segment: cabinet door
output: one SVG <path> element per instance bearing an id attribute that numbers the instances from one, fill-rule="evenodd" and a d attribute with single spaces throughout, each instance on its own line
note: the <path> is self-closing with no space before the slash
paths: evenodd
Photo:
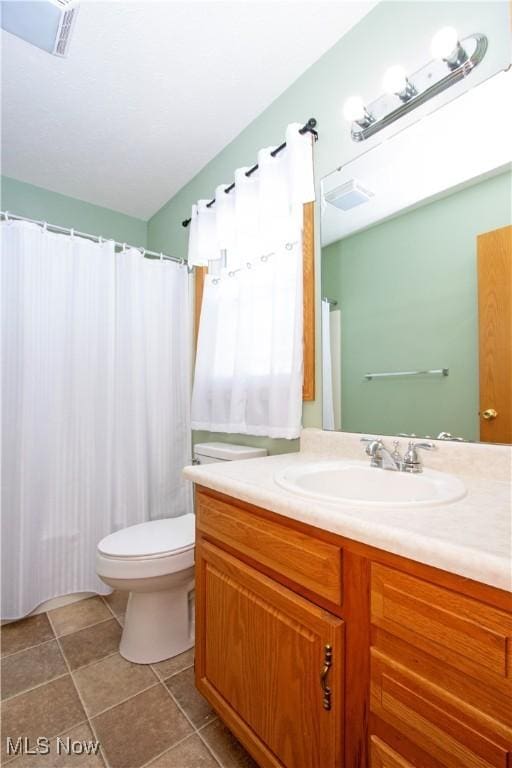
<path id="1" fill-rule="evenodd" d="M 196 682 L 198 687 L 263 768 L 340 768 L 342 751 L 343 693 L 343 622 L 211 544 L 201 541 L 196 548 Z"/>

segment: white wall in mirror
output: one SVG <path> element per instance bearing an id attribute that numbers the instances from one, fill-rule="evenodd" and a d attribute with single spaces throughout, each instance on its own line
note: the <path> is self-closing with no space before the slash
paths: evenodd
<path id="1" fill-rule="evenodd" d="M 512 70 L 498 74 L 421 119 L 322 179 L 322 245 L 327 245 L 389 217 L 442 195 L 488 174 L 502 170 L 512 162 Z M 324 200 L 326 195 L 353 179 L 372 194 L 369 200 L 345 212 Z"/>

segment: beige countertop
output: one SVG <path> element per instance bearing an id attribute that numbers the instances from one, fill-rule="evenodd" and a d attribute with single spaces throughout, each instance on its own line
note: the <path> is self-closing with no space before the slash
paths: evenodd
<path id="1" fill-rule="evenodd" d="M 456 474 L 467 487 L 467 495 L 458 501 L 443 505 L 395 508 L 320 502 L 285 490 L 274 482 L 274 474 L 292 465 L 304 464 L 321 459 L 363 458 L 364 452 L 357 436 L 344 433 L 327 433 L 312 429 L 302 431 L 300 452 L 232 462 L 226 462 L 186 467 L 183 474 L 193 482 L 282 515 L 375 547 L 503 589 L 512 590 L 512 522 L 510 468 L 511 451 L 509 447 L 440 443 L 434 459 L 424 458 L 425 466 Z M 494 478 L 489 478 L 494 467 Z"/>

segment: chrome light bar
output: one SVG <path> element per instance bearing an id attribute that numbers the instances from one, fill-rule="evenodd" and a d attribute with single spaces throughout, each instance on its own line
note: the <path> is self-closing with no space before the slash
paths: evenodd
<path id="1" fill-rule="evenodd" d="M 352 122 L 351 133 L 353 141 L 362 142 L 445 90 L 468 76 L 484 58 L 488 47 L 488 39 L 484 34 L 474 33 L 457 43 L 458 58 L 454 59 L 434 59 L 411 75 L 406 77 L 406 88 L 401 92 L 381 95 L 374 101 L 364 107 L 364 115 Z"/>

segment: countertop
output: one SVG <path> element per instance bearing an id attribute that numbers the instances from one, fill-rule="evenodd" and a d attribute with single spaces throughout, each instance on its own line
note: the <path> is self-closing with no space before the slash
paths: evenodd
<path id="1" fill-rule="evenodd" d="M 445 460 L 451 466 L 443 470 L 457 475 L 466 485 L 467 495 L 458 501 L 443 505 L 393 508 L 320 502 L 299 496 L 280 487 L 274 481 L 275 473 L 291 465 L 304 464 L 321 459 L 362 458 L 362 450 L 358 440 L 341 432 L 339 440 L 331 436 L 323 441 L 321 430 L 304 430 L 300 452 L 232 462 L 227 462 L 185 467 L 184 476 L 195 483 L 279 514 L 375 547 L 496 587 L 512 591 L 512 534 L 511 485 L 509 479 L 489 479 L 478 468 L 478 446 L 449 446 L 443 445 Z M 472 447 L 477 451 L 470 454 L 471 463 L 460 461 L 460 451 L 466 452 Z M 501 446 L 486 446 L 480 453 L 486 459 Z M 467 473 L 460 472 L 461 467 L 467 466 Z M 506 459 L 500 463 L 502 468 L 507 466 Z M 456 457 L 450 464 L 450 455 Z M 436 469 L 440 469 L 438 458 Z"/>

